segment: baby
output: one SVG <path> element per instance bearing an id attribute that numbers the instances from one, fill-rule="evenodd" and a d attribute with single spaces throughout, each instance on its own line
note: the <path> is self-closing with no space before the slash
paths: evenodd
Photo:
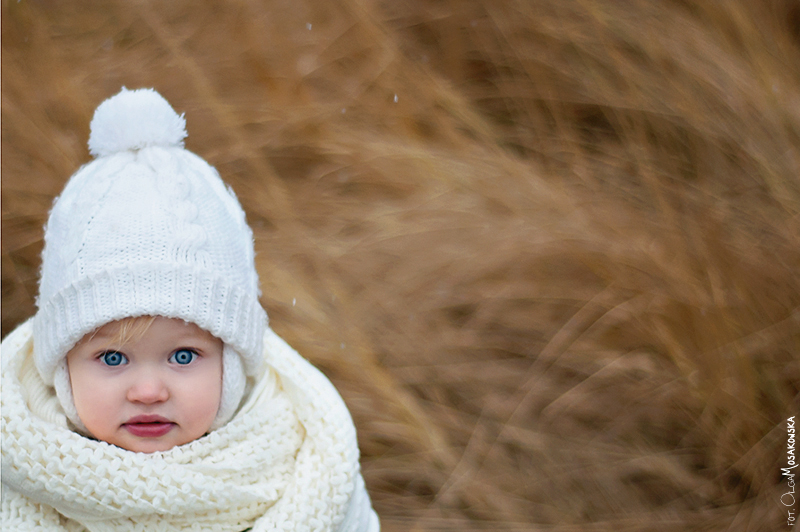
<path id="1" fill-rule="evenodd" d="M 186 123 L 155 90 L 122 91 L 99 106 L 92 121 L 89 148 L 96 159 L 77 171 L 53 206 L 46 228 L 36 315 L 2 341 L 2 530 L 134 531 L 205 530 L 237 532 L 247 530 L 379 531 L 379 523 L 361 478 L 355 429 L 348 411 L 332 384 L 271 330 L 260 302 L 252 235 L 237 199 L 205 161 L 182 148 Z"/>

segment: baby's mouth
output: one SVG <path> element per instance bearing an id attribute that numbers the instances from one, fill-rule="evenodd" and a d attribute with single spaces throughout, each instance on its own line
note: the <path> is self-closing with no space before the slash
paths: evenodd
<path id="1" fill-rule="evenodd" d="M 163 436 L 172 430 L 176 424 L 165 418 L 160 416 L 147 414 L 149 415 L 144 415 L 134 416 L 121 426 L 135 436 L 145 438 L 155 438 Z"/>

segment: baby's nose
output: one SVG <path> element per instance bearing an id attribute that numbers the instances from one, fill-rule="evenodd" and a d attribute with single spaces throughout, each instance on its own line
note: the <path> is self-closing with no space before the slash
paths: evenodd
<path id="1" fill-rule="evenodd" d="M 138 375 L 136 375 L 128 390 L 127 396 L 129 401 L 147 404 L 156 403 L 166 401 L 169 397 L 169 391 L 162 377 L 152 372 L 142 372 Z"/>

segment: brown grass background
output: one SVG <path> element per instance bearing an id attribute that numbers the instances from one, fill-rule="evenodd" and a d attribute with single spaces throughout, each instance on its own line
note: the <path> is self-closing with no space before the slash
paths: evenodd
<path id="1" fill-rule="evenodd" d="M 188 121 L 187 147 L 209 161 L 236 190 L 255 233 L 264 304 L 274 329 L 331 377 L 357 421 L 365 480 L 386 531 L 779 530 L 786 526 L 779 466 L 786 464 L 786 417 L 800 413 L 800 2 L 792 0 L 706 2 L 685 0 L 394 0 L 287 0 L 62 2 L 6 0 L 2 12 L 2 334 L 34 313 L 42 229 L 49 207 L 70 175 L 89 158 L 86 143 L 93 109 L 121 88 L 156 87 Z"/>

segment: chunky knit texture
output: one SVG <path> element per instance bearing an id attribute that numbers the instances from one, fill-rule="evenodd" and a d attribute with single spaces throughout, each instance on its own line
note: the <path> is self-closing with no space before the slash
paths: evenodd
<path id="1" fill-rule="evenodd" d="M 253 236 L 239 202 L 214 169 L 201 158 L 183 148 L 185 122 L 155 90 L 124 90 L 100 104 L 91 123 L 90 150 L 97 158 L 75 172 L 54 204 L 45 230 L 41 274 L 34 327 L 36 365 L 46 384 L 54 385 L 68 417 L 77 428 L 85 430 L 74 408 L 64 355 L 85 335 L 109 322 L 123 318 L 150 315 L 184 319 L 210 332 L 241 357 L 241 364 L 228 364 L 232 357 L 224 357 L 222 403 L 213 427 L 223 426 L 240 404 L 246 376 L 255 376 L 261 369 L 262 338 L 267 324 L 266 314 L 259 302 L 259 283 L 254 261 Z"/>
<path id="2" fill-rule="evenodd" d="M 280 530 L 360 532 L 378 532 L 379 525 L 360 475 L 355 429 L 346 407 L 330 382 L 268 328 L 264 336 L 264 354 L 268 366 L 238 413 L 227 425 L 193 442 L 164 452 L 148 454 L 131 452 L 106 443 L 88 439 L 70 430 L 51 387 L 45 384 L 34 367 L 31 321 L 24 323 L 2 342 L 2 530 L 22 531 L 205 531 L 238 532 L 252 527 L 253 532 Z"/>

